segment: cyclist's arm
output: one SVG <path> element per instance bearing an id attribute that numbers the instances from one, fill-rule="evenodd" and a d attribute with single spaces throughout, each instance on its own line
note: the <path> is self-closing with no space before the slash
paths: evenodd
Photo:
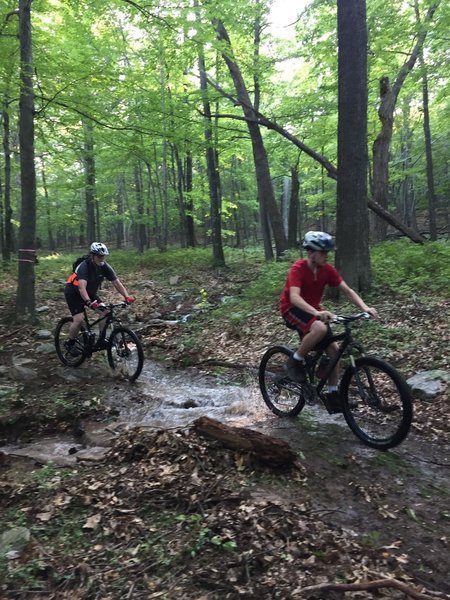
<path id="1" fill-rule="evenodd" d="M 292 285 L 289 289 L 289 294 L 290 302 L 295 306 L 321 320 L 326 321 L 330 320 L 334 316 L 328 311 L 320 311 L 315 308 L 307 302 L 304 299 L 301 295 L 301 288 Z"/>
<path id="2" fill-rule="evenodd" d="M 90 302 L 90 298 L 87 292 L 87 280 L 83 279 L 78 279 L 78 288 L 81 298 L 86 302 Z"/>
<path id="3" fill-rule="evenodd" d="M 374 319 L 378 319 L 378 313 L 376 309 L 368 306 L 358 294 L 343 281 L 342 281 L 338 287 L 341 292 L 346 296 L 348 300 L 362 311 L 369 313 Z"/>
<path id="4" fill-rule="evenodd" d="M 126 300 L 129 295 L 126 289 L 119 279 L 118 278 L 114 280 L 113 279 L 112 283 L 116 290 L 117 290 Z"/>

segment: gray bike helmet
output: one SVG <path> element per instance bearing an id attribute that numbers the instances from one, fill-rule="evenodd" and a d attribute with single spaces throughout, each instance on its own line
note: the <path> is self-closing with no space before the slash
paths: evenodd
<path id="1" fill-rule="evenodd" d="M 105 256 L 109 255 L 109 252 L 105 244 L 104 244 L 100 242 L 93 242 L 90 247 L 90 253 L 98 255 Z"/>
<path id="2" fill-rule="evenodd" d="M 303 241 L 303 247 L 314 251 L 321 251 L 328 252 L 334 250 L 334 242 L 332 236 L 327 233 L 319 231 L 310 231 L 305 234 Z"/>

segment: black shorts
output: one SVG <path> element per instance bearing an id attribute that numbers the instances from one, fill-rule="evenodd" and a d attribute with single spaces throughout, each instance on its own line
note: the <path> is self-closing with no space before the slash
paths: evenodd
<path id="1" fill-rule="evenodd" d="M 71 314 L 72 315 L 83 313 L 86 306 L 79 293 L 65 293 L 65 298 Z M 97 296 L 93 299 L 100 302 L 100 298 Z"/>
<path id="2" fill-rule="evenodd" d="M 311 325 L 318 319 L 311 314 L 296 307 L 293 307 L 282 316 L 287 327 L 296 330 L 299 334 L 302 339 L 304 335 L 309 332 Z M 332 336 L 332 332 L 330 327 L 327 323 L 327 332 L 324 338 L 317 344 L 316 349 L 325 349 L 330 343 L 330 339 Z"/>
<path id="3" fill-rule="evenodd" d="M 302 336 L 308 332 L 313 322 L 317 320 L 315 316 L 297 307 L 293 307 L 289 310 L 283 314 L 283 318 L 286 324 L 289 328 L 297 330 L 301 336 Z"/>

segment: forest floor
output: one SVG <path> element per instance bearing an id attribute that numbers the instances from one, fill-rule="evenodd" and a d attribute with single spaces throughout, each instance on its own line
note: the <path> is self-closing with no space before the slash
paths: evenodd
<path id="1" fill-rule="evenodd" d="M 448 390 L 427 402 L 415 402 L 414 425 L 405 443 L 385 454 L 363 447 L 338 418 L 321 420 L 320 413 L 301 415 L 295 420 L 278 419 L 271 414 L 254 424 L 254 428 L 286 441 L 298 452 L 298 461 L 287 469 L 276 468 L 243 451 L 230 450 L 186 428 L 152 431 L 143 428 L 126 431 L 113 442 L 104 461 L 79 463 L 75 468 L 59 469 L 52 465 L 37 465 L 0 453 L 0 533 L 19 525 L 31 532 L 31 540 L 19 557 L 0 558 L 1 598 L 98 599 L 152 598 L 206 600 L 220 598 L 277 599 L 450 598 L 449 562 L 450 520 Z M 190 369 L 215 378 L 218 385 L 255 382 L 255 371 L 264 349 L 273 343 L 293 339 L 281 323 L 274 304 L 272 312 L 255 307 L 237 325 L 228 319 L 213 318 L 212 308 L 238 293 L 254 276 L 250 266 L 247 272 L 198 272 L 198 284 L 182 289 L 182 277 L 175 282 L 148 281 L 144 273 L 126 279 L 129 289 L 139 290 L 133 310 L 148 359 L 160 361 L 170 370 Z M 25 354 L 39 371 L 39 380 L 21 381 L 19 392 L 1 413 L 0 423 L 3 442 L 34 437 L 51 432 L 71 432 L 87 417 L 112 422 L 115 415 L 107 408 L 109 395 L 133 396 L 136 392 L 125 383 L 101 376 L 82 385 L 66 383 L 55 376 L 54 356 L 38 353 L 38 331 L 66 313 L 60 290 L 48 294 L 43 288 L 40 302 L 49 307 L 39 328 L 13 325 L 10 305 L 0 306 L 0 356 L 4 369 L 0 382 L 5 389 L 14 379 L 13 357 Z M 371 342 L 371 349 L 393 362 L 407 376 L 432 368 L 450 370 L 450 302 L 434 305 L 431 299 L 404 300 L 386 295 L 371 300 L 378 307 L 386 334 Z M 174 321 L 175 316 L 194 314 L 199 307 L 204 312 L 185 325 L 162 326 L 161 321 Z M 199 288 L 208 289 L 208 302 L 199 294 Z"/>

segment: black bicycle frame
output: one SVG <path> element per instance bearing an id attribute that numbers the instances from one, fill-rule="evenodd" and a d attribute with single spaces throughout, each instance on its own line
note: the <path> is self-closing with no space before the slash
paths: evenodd
<path id="1" fill-rule="evenodd" d="M 326 367 L 324 375 L 319 380 L 315 387 L 319 395 L 326 383 L 329 376 L 349 347 L 357 347 L 360 352 L 364 352 L 362 348 L 359 344 L 355 344 L 352 334 L 350 323 L 344 323 L 345 332 L 339 334 L 333 335 L 327 341 L 327 348 L 331 343 L 341 341 L 342 343 L 338 346 L 338 351 L 335 357 L 330 359 L 330 363 Z M 312 361 L 313 368 L 311 373 L 311 377 L 315 371 L 321 356 L 326 352 L 326 348 L 322 348 L 317 350 Z M 352 365 L 354 367 L 354 362 L 351 357 Z"/>
<path id="2" fill-rule="evenodd" d="M 105 309 L 109 311 L 104 315 L 92 322 L 89 321 L 86 309 L 84 311 L 84 319 L 87 326 L 87 331 L 92 331 L 92 328 L 101 322 L 106 320 L 105 326 L 101 330 L 99 338 L 104 337 L 107 327 L 116 320 L 113 310 L 110 306 Z"/>

